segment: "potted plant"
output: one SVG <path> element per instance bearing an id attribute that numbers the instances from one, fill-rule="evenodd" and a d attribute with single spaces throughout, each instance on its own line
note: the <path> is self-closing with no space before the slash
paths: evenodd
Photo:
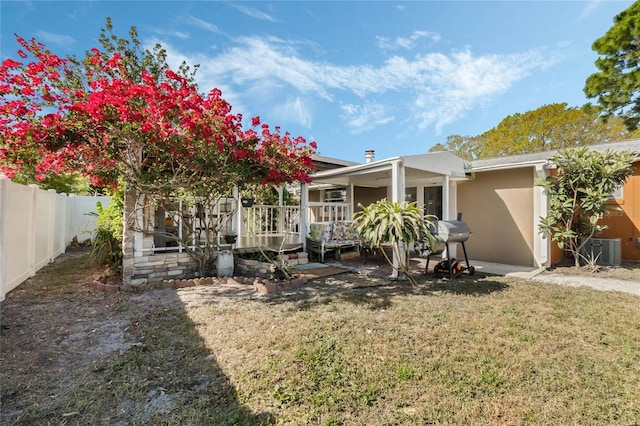
<path id="1" fill-rule="evenodd" d="M 237 239 L 237 234 L 235 230 L 233 229 L 229 229 L 224 236 L 225 242 L 228 244 L 232 244 L 236 243 Z"/>
<path id="2" fill-rule="evenodd" d="M 252 197 L 246 196 L 241 198 L 241 203 L 243 207 L 252 207 L 255 201 L 256 200 Z"/>

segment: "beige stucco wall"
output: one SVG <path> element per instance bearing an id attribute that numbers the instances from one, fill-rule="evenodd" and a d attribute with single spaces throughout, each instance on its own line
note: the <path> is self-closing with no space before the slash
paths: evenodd
<path id="1" fill-rule="evenodd" d="M 354 203 L 356 211 L 358 210 L 358 205 L 361 204 L 367 206 L 388 197 L 387 196 L 387 187 L 374 188 L 366 187 L 354 187 Z"/>
<path id="2" fill-rule="evenodd" d="M 533 245 L 534 233 L 534 212 L 533 197 L 534 173 L 532 168 L 480 172 L 476 172 L 473 180 L 459 182 L 457 195 L 458 211 L 463 213 L 463 221 L 469 225 L 472 235 L 466 243 L 467 252 L 470 259 L 517 265 L 535 266 Z M 458 257 L 462 257 L 462 251 L 458 250 Z"/>

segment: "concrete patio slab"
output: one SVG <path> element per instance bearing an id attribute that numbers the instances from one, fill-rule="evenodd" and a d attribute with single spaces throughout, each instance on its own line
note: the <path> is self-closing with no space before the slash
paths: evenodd
<path id="1" fill-rule="evenodd" d="M 527 279 L 530 279 L 542 273 L 545 269 L 544 267 L 538 268 L 516 265 L 512 265 L 481 261 L 470 260 L 469 263 L 479 272 Z"/>

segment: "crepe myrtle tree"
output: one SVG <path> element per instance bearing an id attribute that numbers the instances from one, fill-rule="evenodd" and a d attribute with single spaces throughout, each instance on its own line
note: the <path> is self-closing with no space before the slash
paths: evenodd
<path id="1" fill-rule="evenodd" d="M 636 155 L 628 151 L 612 151 L 596 152 L 585 147 L 561 150 L 551 161 L 557 166 L 556 173 L 536 183 L 544 188 L 544 192 L 548 197 L 548 215 L 540 218 L 539 227 L 540 233 L 551 237 L 561 249 L 567 249 L 572 255 L 577 268 L 580 264 L 580 259 L 593 260 L 581 254 L 581 250 L 593 236 L 607 228 L 599 223 L 608 208 L 616 208 L 607 205 L 607 198 L 632 174 L 632 164 Z"/>
<path id="2" fill-rule="evenodd" d="M 400 202 L 392 202 L 384 199 L 365 207 L 361 203 L 359 206 L 361 210 L 355 213 L 353 218 L 356 224 L 356 232 L 363 244 L 376 248 L 381 251 L 388 263 L 394 267 L 400 273 L 405 275 L 414 287 L 417 283 L 411 275 L 409 269 L 409 255 L 411 247 L 418 241 L 425 241 L 430 249 L 435 243 L 435 238 L 428 225 L 435 220 L 435 216 L 422 216 L 421 210 L 416 203 Z M 393 265 L 393 261 L 387 255 L 383 248 L 385 244 L 391 245 L 393 252 L 399 261 L 397 268 Z"/>
<path id="3" fill-rule="evenodd" d="M 231 105 L 223 98 L 220 90 L 215 88 L 205 95 L 200 94 L 189 78 L 166 68 L 158 76 L 145 69 L 134 76 L 126 59 L 116 51 L 108 55 L 94 47 L 81 62 L 55 55 L 34 39 L 28 40 L 16 36 L 21 48 L 18 52 L 19 60 L 5 59 L 0 66 L 0 170 L 10 178 L 27 166 L 33 168 L 39 181 L 48 175 L 79 172 L 89 178 L 92 184 L 117 188 L 120 183 L 138 199 L 140 208 L 174 209 L 176 204 L 196 206 L 196 214 L 185 218 L 185 229 L 196 230 L 196 222 L 208 217 L 202 209 L 211 209 L 228 197 L 237 184 L 277 185 L 295 182 L 309 182 L 316 144 L 269 127 L 255 117 L 249 130 L 242 130 L 242 115 L 231 113 Z M 218 233 L 219 222 L 210 222 L 204 240 L 194 246 L 187 244 L 192 235 L 181 236 L 189 254 L 198 262 L 201 273 L 206 273 L 214 263 L 216 248 L 210 236 Z M 138 231 L 153 232 L 148 223 L 140 223 L 127 217 L 124 223 Z M 167 234 L 168 238 L 180 238 Z"/>

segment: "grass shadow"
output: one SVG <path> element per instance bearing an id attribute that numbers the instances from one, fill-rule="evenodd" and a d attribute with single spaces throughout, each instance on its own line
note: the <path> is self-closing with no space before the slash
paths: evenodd
<path id="1" fill-rule="evenodd" d="M 276 423 L 276 418 L 268 412 L 255 413 L 241 402 L 237 391 L 198 332 L 198 326 L 190 319 L 177 291 L 165 288 L 160 295 L 153 291 L 140 294 L 124 291 L 113 294 L 94 291 L 89 283 L 94 270 L 81 257 L 57 262 L 45 267 L 33 278 L 22 284 L 17 292 L 11 292 L 1 304 L 3 321 L 10 326 L 2 328 L 0 354 L 3 361 L 0 377 L 2 384 L 2 411 L 0 423 L 18 425 L 71 424 L 148 424 L 161 425 L 204 424 L 228 425 L 247 424 L 256 425 Z"/>
<path id="2" fill-rule="evenodd" d="M 416 275 L 417 286 L 413 287 L 407 280 L 393 280 L 387 277 L 376 277 L 366 276 L 353 272 L 347 272 L 334 276 L 310 281 L 306 286 L 287 294 L 277 295 L 270 298 L 269 303 L 277 304 L 286 303 L 294 303 L 296 309 L 306 310 L 316 306 L 326 305 L 336 301 L 346 302 L 359 306 L 365 306 L 373 310 L 389 309 L 393 304 L 395 298 L 410 296 L 437 296 L 444 293 L 460 295 L 483 296 L 507 290 L 510 286 L 496 277 L 482 273 L 476 273 L 473 277 L 466 274 L 450 280 L 446 278 L 440 278 L 433 275 Z"/>
<path id="3" fill-rule="evenodd" d="M 437 277 L 430 274 L 423 284 L 432 292 L 440 292 L 461 295 L 481 296 L 488 295 L 493 293 L 507 290 L 510 286 L 498 278 L 498 276 L 476 272 L 473 276 L 464 273 L 459 277 L 450 279 L 446 277 Z"/>

